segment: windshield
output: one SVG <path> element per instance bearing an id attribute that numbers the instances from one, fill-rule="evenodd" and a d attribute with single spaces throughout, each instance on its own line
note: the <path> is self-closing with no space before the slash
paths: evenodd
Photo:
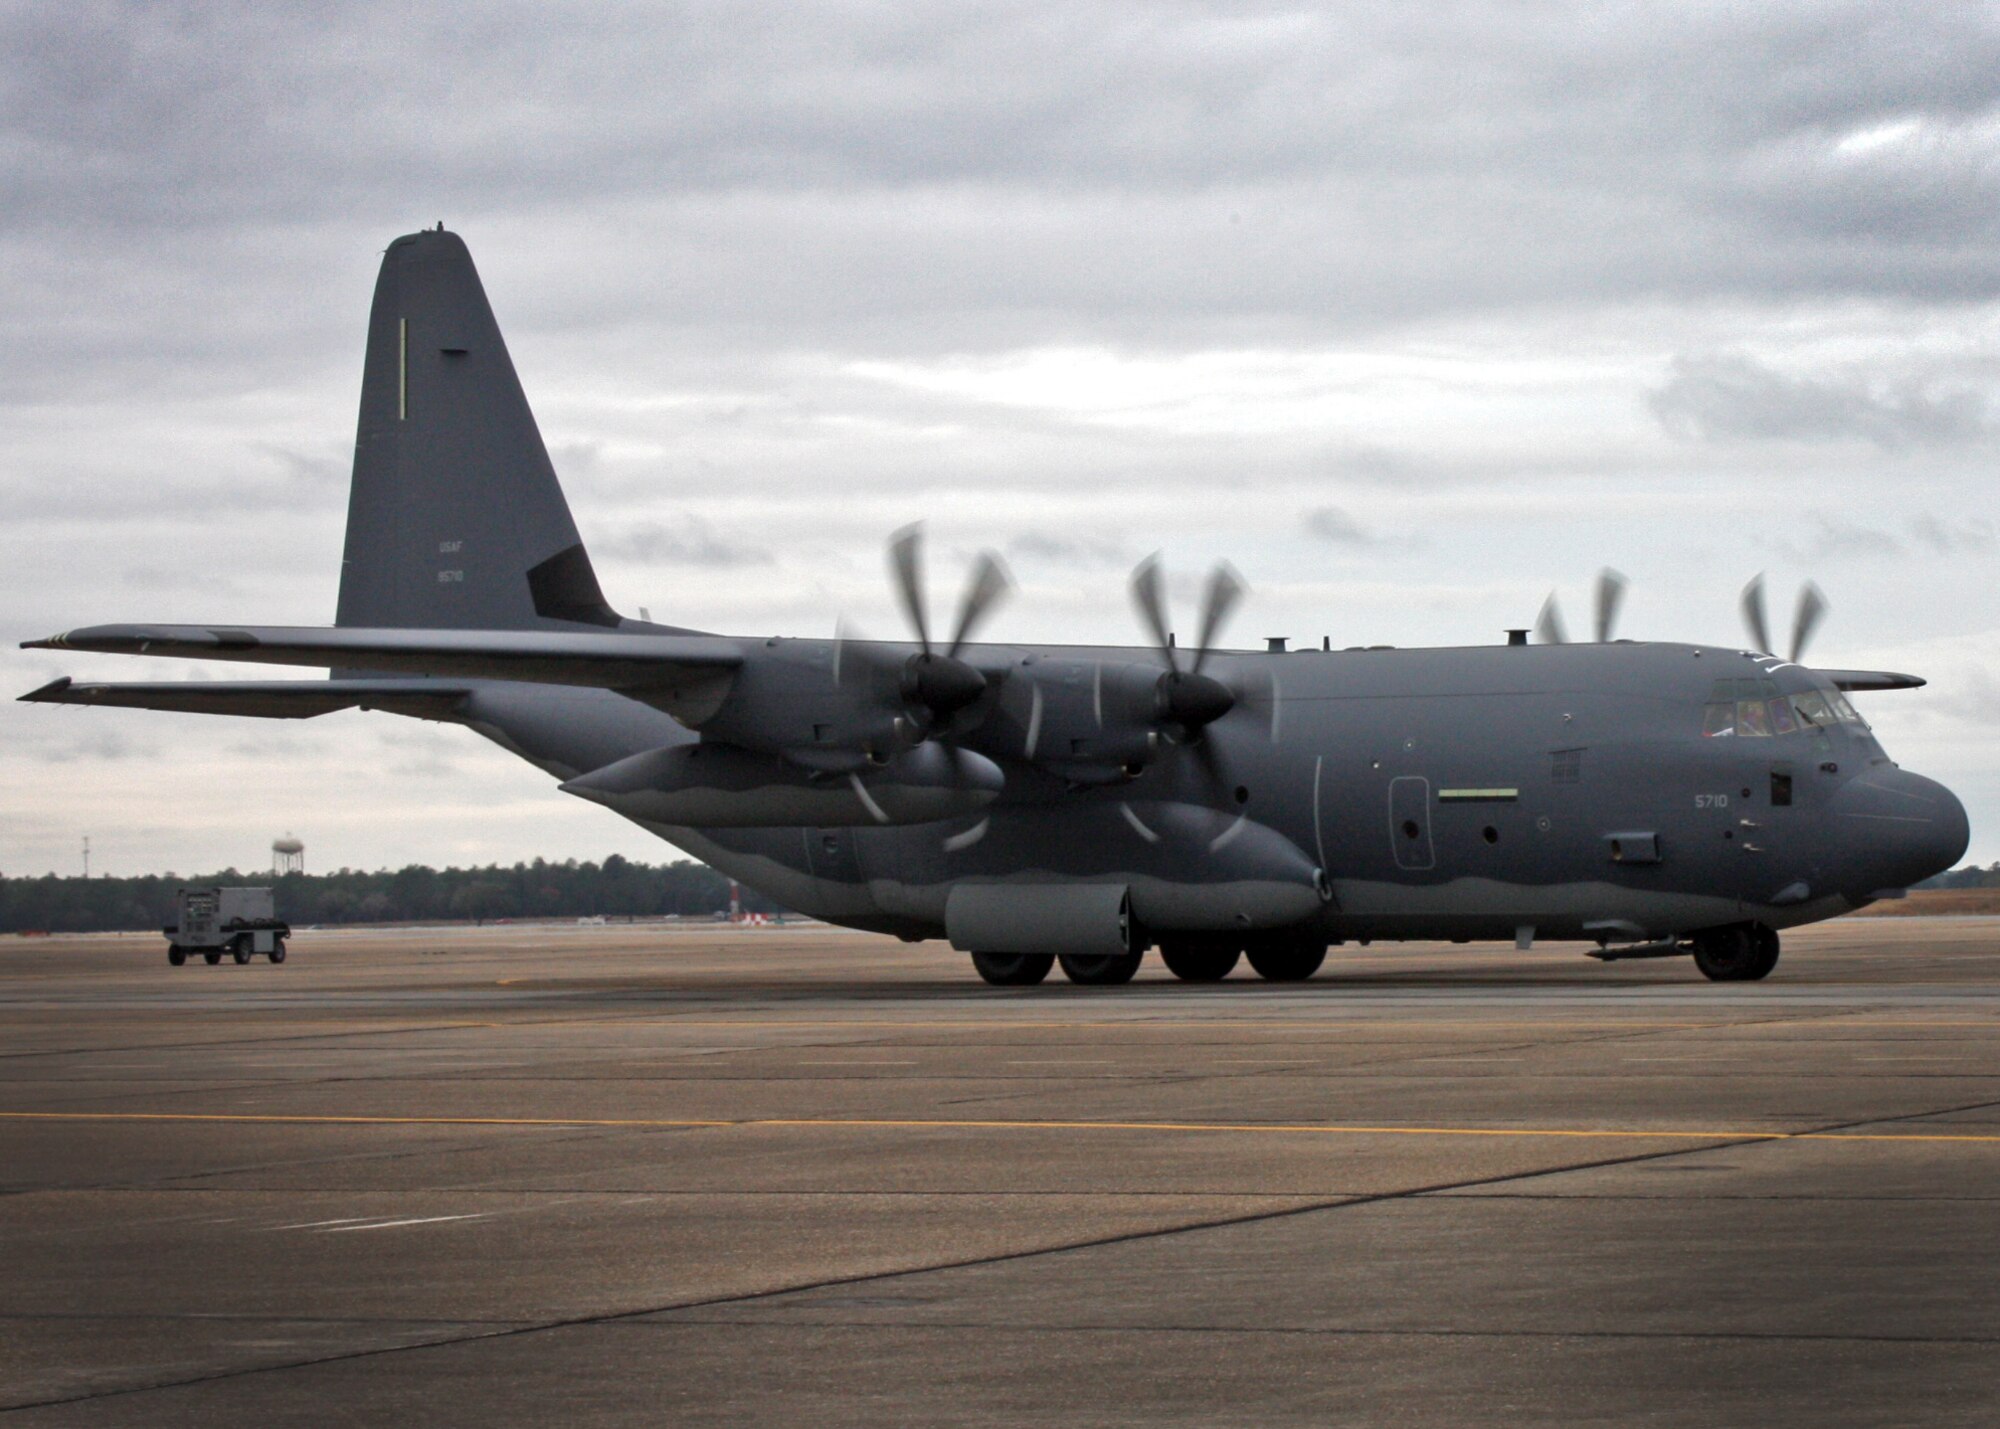
<path id="1" fill-rule="evenodd" d="M 1831 684 L 1789 694 L 1780 691 L 1776 681 L 1767 677 L 1716 680 L 1704 709 L 1703 734 L 1708 737 L 1774 738 L 1808 730 L 1826 730 L 1837 724 L 1850 724 L 1866 730 L 1866 724 L 1843 694 Z"/>

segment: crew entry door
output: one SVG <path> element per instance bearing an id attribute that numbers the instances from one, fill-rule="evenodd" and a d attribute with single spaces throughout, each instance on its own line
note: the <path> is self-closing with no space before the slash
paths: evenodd
<path id="1" fill-rule="evenodd" d="M 1420 776 L 1402 776 L 1391 780 L 1389 792 L 1389 836 L 1397 867 L 1407 870 L 1427 870 L 1435 866 L 1430 817 L 1430 788 L 1427 778 Z"/>

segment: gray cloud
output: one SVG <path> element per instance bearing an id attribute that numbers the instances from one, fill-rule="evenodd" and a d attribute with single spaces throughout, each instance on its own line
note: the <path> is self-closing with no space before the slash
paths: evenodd
<path id="1" fill-rule="evenodd" d="M 1315 537 L 1338 545 L 1365 546 L 1376 544 L 1378 538 L 1341 507 L 1323 506 L 1305 512 L 1305 527 Z"/>
<path id="2" fill-rule="evenodd" d="M 774 557 L 763 547 L 721 539 L 701 517 L 687 516 L 671 527 L 657 522 L 645 522 L 592 545 L 593 551 L 608 558 L 645 564 L 684 565 L 719 567 L 769 565 Z"/>
<path id="3" fill-rule="evenodd" d="M 1812 378 L 1787 376 L 1744 356 L 1675 357 L 1667 382 L 1648 395 L 1649 406 L 1666 429 L 1677 436 L 1710 441 L 1742 439 L 1820 442 L 1864 440 L 1888 451 L 1923 445 L 1953 445 L 1982 439 L 1991 433 L 1984 394 L 1965 388 L 1933 390 L 1913 382 L 1891 386 L 1856 377 Z"/>
<path id="4" fill-rule="evenodd" d="M 1018 534 L 1007 543 L 1006 553 L 1013 558 L 1059 566 L 1092 567 L 1123 565 L 1130 559 L 1124 544 L 1118 540 L 1080 535 L 1054 535 L 1035 529 Z"/>

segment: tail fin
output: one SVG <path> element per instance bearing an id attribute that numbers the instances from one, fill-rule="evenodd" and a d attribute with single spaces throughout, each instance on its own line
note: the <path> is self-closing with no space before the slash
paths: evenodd
<path id="1" fill-rule="evenodd" d="M 336 623 L 341 626 L 574 630 L 577 624 L 617 627 L 621 620 L 604 599 L 464 241 L 441 228 L 396 238 L 384 256 L 371 313 Z"/>

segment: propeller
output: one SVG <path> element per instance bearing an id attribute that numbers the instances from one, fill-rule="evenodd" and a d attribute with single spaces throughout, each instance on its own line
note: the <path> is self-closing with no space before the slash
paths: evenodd
<path id="1" fill-rule="evenodd" d="M 1808 581 L 1800 589 L 1795 610 L 1788 661 L 1799 662 L 1816 629 L 1829 608 L 1828 602 L 1815 583 Z M 1764 653 L 1774 653 L 1766 611 L 1763 573 L 1759 573 L 1742 589 L 1740 608 L 1753 648 Z"/>
<path id="2" fill-rule="evenodd" d="M 1594 636 L 1598 643 L 1610 642 L 1628 584 L 1627 578 L 1612 568 L 1607 567 L 1600 571 L 1595 588 L 1594 617 Z M 1540 642 L 1546 644 L 1563 644 L 1569 641 L 1556 594 L 1552 591 L 1545 601 L 1537 618 L 1535 630 Z"/>
<path id="3" fill-rule="evenodd" d="M 1238 697 L 1227 685 L 1201 672 L 1217 636 L 1248 588 L 1228 563 L 1220 563 L 1211 571 L 1202 597 L 1198 641 L 1188 670 L 1181 670 L 1167 616 L 1160 559 L 1157 553 L 1144 559 L 1134 571 L 1129 588 L 1134 606 L 1153 638 L 1166 668 L 1156 690 L 1160 719 L 1181 727 L 1191 739 L 1234 707 Z"/>
<path id="4" fill-rule="evenodd" d="M 858 636 L 844 621 L 837 624 L 833 674 L 837 684 L 858 654 L 874 673 L 894 674 L 899 694 L 925 729 L 944 723 L 980 699 L 988 689 L 987 677 L 959 656 L 975 631 L 1009 594 L 1013 583 L 996 553 L 983 550 L 977 557 L 961 601 L 948 645 L 940 650 L 933 642 L 927 610 L 922 553 L 923 528 L 919 522 L 897 530 L 889 541 L 888 560 L 895 597 L 916 635 L 920 650 L 895 666 L 869 647 L 857 644 Z"/>

